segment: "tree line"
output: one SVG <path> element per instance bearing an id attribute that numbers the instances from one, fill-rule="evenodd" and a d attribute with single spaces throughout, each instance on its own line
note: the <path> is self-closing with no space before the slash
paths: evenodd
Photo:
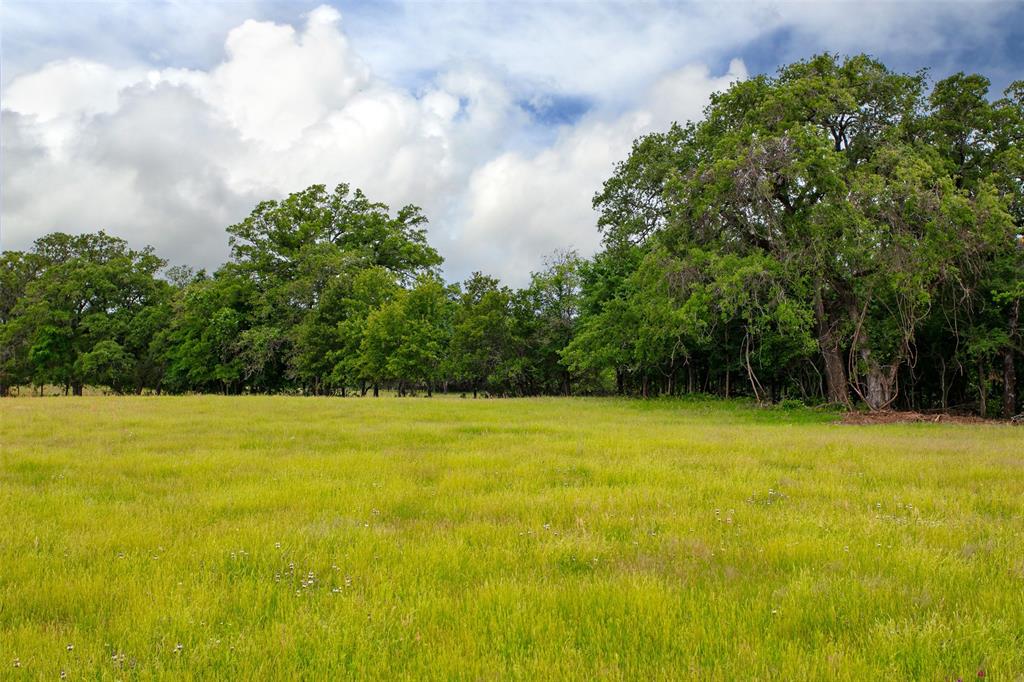
<path id="1" fill-rule="evenodd" d="M 986 77 L 961 73 L 931 84 L 924 72 L 904 75 L 865 55 L 843 58 L 827 53 L 736 84 L 712 97 L 702 119 L 641 137 L 593 199 L 604 246 L 593 258 L 558 252 L 518 290 L 478 271 L 462 283 L 446 283 L 440 274 L 441 257 L 426 239 L 426 218 L 415 205 L 393 210 L 342 183 L 332 191 L 318 184 L 281 200 L 260 202 L 244 221 L 227 228 L 231 259 L 213 273 L 169 266 L 149 248 L 138 250 L 105 233 L 42 236 L 28 252 L 5 251 L 0 258 L 0 389 L 57 384 L 73 395 L 94 384 L 118 393 L 165 392 L 352 394 L 457 392 L 506 396 L 613 394 L 651 396 L 696 393 L 906 409 L 960 409 L 1010 417 L 1022 409 L 1016 379 L 1022 368 L 1021 302 L 1024 290 L 1024 81 L 993 97 Z"/>

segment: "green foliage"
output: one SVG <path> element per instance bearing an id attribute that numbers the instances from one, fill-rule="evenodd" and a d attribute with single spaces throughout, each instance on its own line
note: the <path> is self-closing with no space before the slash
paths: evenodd
<path id="1" fill-rule="evenodd" d="M 247 327 L 247 305 L 253 290 L 252 285 L 226 268 L 211 278 L 201 278 L 178 291 L 174 303 L 175 311 L 173 321 L 164 339 L 164 345 L 167 362 L 167 376 L 166 383 L 168 390 L 179 392 L 189 390 L 235 393 L 241 390 L 243 377 L 242 362 L 236 351 L 237 340 Z"/>
<path id="2" fill-rule="evenodd" d="M 500 287 L 497 280 L 477 272 L 464 283 L 458 306 L 454 315 L 450 354 L 450 372 L 456 380 L 469 386 L 473 392 L 495 386 L 502 378 L 502 370 L 507 367 L 511 355 L 509 345 L 510 337 L 512 293 L 506 288 Z"/>
<path id="3" fill-rule="evenodd" d="M 519 290 L 478 272 L 460 286 L 446 286 L 437 273 L 442 259 L 426 240 L 426 218 L 415 205 L 394 211 L 342 183 L 332 191 L 318 184 L 277 201 L 261 201 L 244 220 L 228 228 L 231 261 L 211 276 L 165 265 L 149 249 L 137 253 L 109 235 L 49 235 L 28 253 L 4 252 L 0 264 L 0 394 L 22 384 L 57 384 L 77 393 L 89 382 L 117 391 L 359 393 L 458 391 L 507 396 L 616 393 L 649 396 L 701 393 L 749 396 L 761 404 L 783 400 L 918 409 L 955 407 L 1010 418 L 1021 406 L 1016 377 L 1024 368 L 1021 316 L 1024 278 L 1024 82 L 1014 83 L 996 100 L 985 76 L 959 73 L 929 86 L 924 73 L 898 74 L 871 57 L 823 54 L 732 85 L 712 96 L 702 118 L 641 137 L 593 198 L 604 248 L 591 258 L 559 252 Z"/>
<path id="4" fill-rule="evenodd" d="M 331 194 L 321 185 L 314 185 L 283 200 L 261 202 L 244 221 L 228 228 L 233 259 L 248 273 L 283 284 L 301 274 L 309 297 L 314 299 L 324 281 L 317 278 L 325 269 L 309 267 L 308 260 L 352 260 L 366 266 L 381 266 L 405 281 L 440 264 L 442 258 L 426 243 L 425 218 L 416 206 L 405 206 L 392 217 L 386 205 L 369 201 L 359 189 L 352 193 L 348 185 L 340 183 Z"/>
<path id="5" fill-rule="evenodd" d="M 919 391 L 918 338 L 938 311 L 958 329 L 977 314 L 989 278 L 1002 270 L 1001 281 L 1022 279 L 1014 236 L 1019 233 L 1020 166 L 1014 149 L 1020 139 L 1019 87 L 997 103 L 988 102 L 986 78 L 959 75 L 938 83 L 927 98 L 923 74 L 896 74 L 871 58 L 823 55 L 782 68 L 776 77 L 759 76 L 714 95 L 702 121 L 639 141 L 596 199 L 610 258 L 621 252 L 623 242 L 640 243 L 649 255 L 617 291 L 615 319 L 635 319 L 636 339 L 614 333 L 603 339 L 599 329 L 614 330 L 614 316 L 596 313 L 593 334 L 582 334 L 567 355 L 580 368 L 599 359 L 633 375 L 647 395 L 649 383 L 668 374 L 668 392 L 682 352 L 688 372 L 700 365 L 705 381 L 729 393 L 731 372 L 745 368 L 754 397 L 763 398 L 761 376 L 771 376 L 770 394 L 787 382 L 805 398 L 816 392 L 793 363 L 823 377 L 828 399 L 848 403 L 850 391 L 874 409 L 890 406 L 902 397 L 912 407 L 916 396 L 900 394 L 903 383 Z M 721 256 L 713 274 L 701 269 L 696 252 Z M 952 366 L 964 343 L 934 349 Z M 703 277 L 715 282 L 707 289 L 687 284 Z M 1016 326 L 1015 315 L 1004 312 L 1000 325 Z M 1014 384 L 1009 369 L 1001 383 Z M 1016 355 L 1006 360 L 1007 368 L 1017 365 Z M 1005 343 L 999 352 L 1014 353 Z"/>
<path id="6" fill-rule="evenodd" d="M 398 290 L 396 296 L 371 312 L 366 319 L 360 349 L 361 370 L 375 383 L 397 382 L 399 395 L 404 395 L 409 384 L 425 386 L 429 394 L 437 382 L 443 378 L 442 370 L 450 332 L 450 309 L 449 292 L 440 280 L 432 276 L 422 276 L 411 290 Z"/>
<path id="7" fill-rule="evenodd" d="M 57 233 L 38 239 L 30 255 L 5 255 L 4 279 L 18 294 L 5 304 L 7 318 L 3 324 L 5 370 L 19 380 L 38 384 L 56 384 L 79 395 L 85 383 L 103 383 L 118 391 L 143 389 L 146 379 L 149 348 L 155 328 L 146 323 L 160 320 L 157 310 L 165 310 L 171 288 L 155 276 L 165 263 L 149 249 L 134 252 L 123 240 L 101 233 L 76 236 Z"/>

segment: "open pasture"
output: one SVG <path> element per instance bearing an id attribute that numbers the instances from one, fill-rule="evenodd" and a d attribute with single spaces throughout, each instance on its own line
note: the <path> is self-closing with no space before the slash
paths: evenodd
<path id="1" fill-rule="evenodd" d="M 0 675 L 6 679 L 236 679 L 596 679 L 969 679 L 1024 679 L 1024 429 L 992 425 L 838 426 L 826 412 L 761 410 L 738 403 L 583 399 L 467 400 L 439 396 L 432 399 L 243 397 L 16 399 L 0 401 Z"/>

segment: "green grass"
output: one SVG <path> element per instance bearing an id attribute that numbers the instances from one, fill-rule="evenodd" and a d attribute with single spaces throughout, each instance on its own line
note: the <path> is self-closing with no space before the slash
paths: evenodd
<path id="1" fill-rule="evenodd" d="M 982 670 L 993 679 L 1024 679 L 1024 430 L 1007 426 L 905 425 L 862 427 L 833 425 L 829 414 L 759 410 L 739 403 L 578 399 L 503 400 L 240 397 L 97 398 L 0 400 L 0 678 L 177 679 L 365 678 L 492 679 L 969 679 Z"/>

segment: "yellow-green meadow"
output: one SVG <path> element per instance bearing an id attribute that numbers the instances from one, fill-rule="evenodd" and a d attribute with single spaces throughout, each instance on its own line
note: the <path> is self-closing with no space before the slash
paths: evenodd
<path id="1" fill-rule="evenodd" d="M 1000 425 L 836 425 L 834 413 L 770 410 L 730 402 L 591 399 L 475 400 L 440 396 L 423 398 L 180 397 L 11 399 L 0 401 L 0 679 L 283 679 L 881 679 L 1024 679 L 1024 429 Z"/>

